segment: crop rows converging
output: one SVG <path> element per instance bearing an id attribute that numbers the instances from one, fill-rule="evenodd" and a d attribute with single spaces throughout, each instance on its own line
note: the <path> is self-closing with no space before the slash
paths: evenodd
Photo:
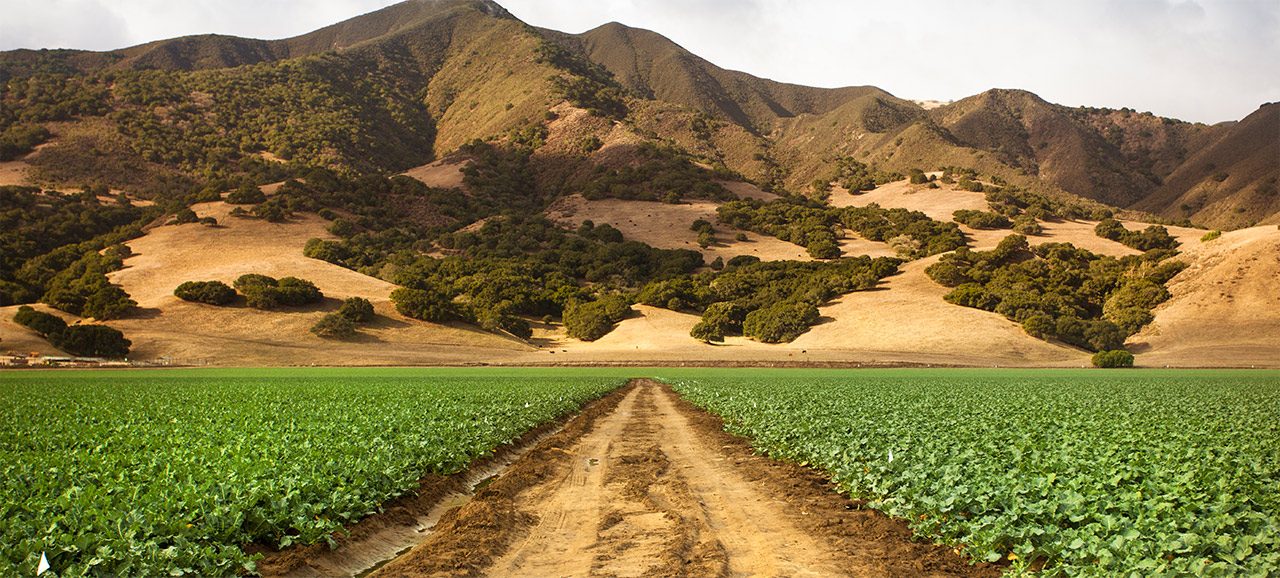
<path id="1" fill-rule="evenodd" d="M 723 417 L 730 431 L 753 440 L 757 449 L 779 459 L 808 463 L 827 471 L 843 491 L 890 515 L 910 520 L 917 535 L 965 549 L 978 560 L 1011 560 L 1011 572 L 1042 567 L 1048 576 L 1280 576 L 1280 381 L 1275 373 L 1068 373 L 920 372 L 888 376 L 853 373 L 848 378 L 719 378 L 673 381 L 675 388 L 689 400 Z"/>
<path id="2" fill-rule="evenodd" d="M 475 458 L 623 384 L 623 379 L 585 378 L 492 379 L 478 378 L 255 378 L 233 379 L 190 377 L 49 378 L 36 376 L 0 380 L 0 575 L 34 575 L 43 554 L 55 576 L 104 575 L 235 574 L 254 565 L 241 547 L 255 542 L 277 547 L 323 541 L 343 525 L 380 510 L 382 504 L 416 488 L 422 475 L 455 473 Z"/>

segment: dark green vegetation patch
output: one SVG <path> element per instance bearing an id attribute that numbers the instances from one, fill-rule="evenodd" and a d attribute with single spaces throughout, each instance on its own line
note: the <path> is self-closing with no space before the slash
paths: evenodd
<path id="1" fill-rule="evenodd" d="M 380 506 L 416 487 L 423 474 L 452 474 L 480 455 L 623 384 L 623 379 L 594 377 L 490 378 L 475 374 L 433 378 L 421 370 L 408 377 L 392 372 L 299 372 L 295 370 L 258 377 L 233 377 L 234 372 L 221 372 L 222 377 L 197 377 L 193 374 L 96 373 L 92 378 L 26 374 L 0 377 L 0 411 L 9 416 L 0 427 L 0 464 L 5 474 L 0 481 L 0 574 L 33 576 L 43 552 L 57 575 L 232 575 L 254 566 L 242 547 L 255 542 L 275 547 L 323 542 L 330 533 L 380 510 Z"/>
<path id="2" fill-rule="evenodd" d="M 1043 561 L 1045 576 L 1270 576 L 1280 573 L 1280 452 L 1280 376 L 1273 372 L 1195 372 L 871 371 L 856 373 L 772 373 L 764 376 L 709 373 L 676 382 L 676 389 L 695 403 L 725 418 L 729 431 L 753 440 L 756 448 L 777 459 L 811 464 L 828 472 L 843 491 L 892 516 L 910 520 L 918 536 L 966 547 L 965 553 L 986 561 L 1011 560 L 1014 571 L 1024 571 Z"/>

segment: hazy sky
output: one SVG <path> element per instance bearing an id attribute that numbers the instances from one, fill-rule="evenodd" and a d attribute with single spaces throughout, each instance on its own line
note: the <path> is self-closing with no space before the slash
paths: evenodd
<path id="1" fill-rule="evenodd" d="M 898 0 L 498 0 L 509 11 L 532 25 L 578 33 L 610 21 L 655 30 L 719 66 L 776 80 L 817 86 L 875 85 L 902 98 L 956 100 L 992 88 L 1022 88 L 1059 104 L 1134 108 L 1164 116 L 1209 123 L 1243 118 L 1263 103 L 1280 100 L 1280 0 Z M 58 47 L 104 50 L 189 34 L 218 33 L 258 38 L 282 38 L 299 34 L 392 4 L 393 0 L 3 0 L 0 49 Z"/>

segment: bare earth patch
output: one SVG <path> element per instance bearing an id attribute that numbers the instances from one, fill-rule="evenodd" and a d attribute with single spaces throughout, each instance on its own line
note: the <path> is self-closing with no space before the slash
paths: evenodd
<path id="1" fill-rule="evenodd" d="M 447 158 L 407 171 L 403 174 L 419 181 L 428 186 L 438 188 L 463 188 L 463 176 L 460 171 L 469 159 L 463 158 Z"/>
<path id="2" fill-rule="evenodd" d="M 613 410 L 586 415 L 530 452 L 468 503 L 447 514 L 430 538 L 413 550 L 376 572 L 372 576 L 785 576 L 997 576 L 999 571 L 988 565 L 970 565 L 947 548 L 911 541 L 907 524 L 861 507 L 835 493 L 819 473 L 757 456 L 745 441 L 724 433 L 720 421 L 683 401 L 665 386 L 639 379 Z"/>

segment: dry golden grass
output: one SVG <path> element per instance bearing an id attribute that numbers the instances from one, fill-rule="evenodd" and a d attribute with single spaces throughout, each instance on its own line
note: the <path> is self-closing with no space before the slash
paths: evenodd
<path id="1" fill-rule="evenodd" d="M 1188 263 L 1189 267 L 1168 283 L 1172 298 L 1156 308 L 1154 321 L 1128 342 L 1141 364 L 1153 366 L 1280 366 L 1280 232 L 1272 225 L 1224 233 L 1220 238 L 1188 248 L 1177 258 Z"/>
<path id="2" fill-rule="evenodd" d="M 427 165 L 411 169 L 403 174 L 419 181 L 430 187 L 443 188 L 463 188 L 463 176 L 460 171 L 465 166 L 467 159 L 451 157 L 437 161 Z"/>
<path id="3" fill-rule="evenodd" d="M 693 201 L 675 205 L 661 203 L 612 199 L 588 201 L 577 194 L 560 200 L 546 212 L 548 218 L 566 227 L 576 228 L 587 219 L 598 225 L 607 223 L 621 231 L 627 240 L 639 241 L 661 249 L 686 249 L 700 251 L 708 264 L 718 256 L 726 260 L 739 255 L 751 255 L 766 260 L 810 260 L 805 248 L 768 236 L 745 232 L 748 240 L 744 242 L 736 241 L 735 236 L 739 231 L 716 223 L 716 203 L 705 201 Z M 697 244 L 698 234 L 690 229 L 690 225 L 697 219 L 704 219 L 717 227 L 716 243 L 701 250 Z"/>
<path id="4" fill-rule="evenodd" d="M 938 259 L 934 257 L 907 263 L 900 268 L 900 273 L 886 279 L 874 290 L 847 294 L 821 310 L 822 321 L 792 344 L 807 349 L 893 352 L 908 359 L 916 355 L 971 360 L 1004 365 L 1070 365 L 1088 362 L 1085 352 L 1035 339 L 1024 333 L 1020 326 L 997 314 L 951 304 L 941 298 L 950 290 L 935 283 L 924 274 L 924 268 Z"/>
<path id="5" fill-rule="evenodd" d="M 534 349 L 526 344 L 465 326 L 443 326 L 406 319 L 397 314 L 389 300 L 392 284 L 301 255 L 303 246 L 310 237 L 333 238 L 324 229 L 325 221 L 312 215 L 300 215 L 286 223 L 269 223 L 258 219 L 229 217 L 230 207 L 220 202 L 193 206 L 198 215 L 218 218 L 219 228 L 195 224 L 159 227 L 129 243 L 135 254 L 125 261 L 125 268 L 109 277 L 131 294 L 142 309 L 139 315 L 110 323 L 134 342 L 132 356 L 139 358 L 171 357 L 186 361 L 204 360 L 218 365 L 296 365 L 303 364 L 352 365 L 454 363 L 496 359 Z M 182 281 L 217 280 L 230 284 L 243 273 L 260 273 L 275 277 L 294 276 L 313 281 L 328 298 L 321 305 L 266 311 L 250 310 L 240 301 L 224 307 L 183 302 L 171 294 Z M 360 329 L 360 336 L 350 342 L 323 340 L 309 333 L 310 326 L 350 296 L 364 297 L 374 303 L 379 319 Z"/>
<path id="6" fill-rule="evenodd" d="M 1017 325 L 996 314 L 952 305 L 941 298 L 947 291 L 922 273 L 936 257 L 908 263 L 874 290 L 847 295 L 822 308 L 820 322 L 791 344 L 769 345 L 734 336 L 714 346 L 689 337 L 698 315 L 637 305 L 630 317 L 601 339 L 589 344 L 567 337 L 562 326 L 534 323 L 535 337 L 528 343 L 461 325 L 436 325 L 398 316 L 388 298 L 392 284 L 301 255 L 304 243 L 312 237 L 331 238 L 318 216 L 300 215 L 282 224 L 229 216 L 230 205 L 208 202 L 194 207 L 198 215 L 217 218 L 221 226 L 160 226 L 130 243 L 136 255 L 110 277 L 140 302 L 141 314 L 111 323 L 134 342 L 132 357 L 140 359 L 170 358 L 221 365 L 397 365 L 545 363 L 792 363 L 796 362 L 913 363 L 1018 366 L 1087 366 L 1088 352 L 1030 338 Z M 1274 365 L 1280 357 L 1280 310 L 1275 286 L 1280 277 L 1280 232 L 1271 226 L 1230 233 L 1202 246 L 1199 230 L 1170 228 L 1184 243 L 1184 259 L 1193 265 L 1170 285 L 1175 297 L 1158 309 L 1156 323 L 1131 341 L 1141 365 L 1209 366 Z M 714 222 L 715 203 L 699 202 L 679 205 L 611 200 L 589 201 L 573 196 L 549 210 L 550 217 L 573 227 L 585 219 L 616 225 L 627 237 L 665 248 L 696 248 L 696 236 L 687 226 L 698 217 Z M 224 308 L 184 302 L 171 295 L 176 285 L 189 280 L 220 280 L 228 283 L 247 272 L 300 277 L 315 282 L 328 299 L 317 306 L 257 312 L 238 302 Z M 309 333 L 308 328 L 350 295 L 371 299 L 379 316 L 350 341 L 323 340 Z M 726 227 L 718 235 L 725 243 L 703 252 L 708 259 L 753 253 L 767 259 L 808 259 L 800 247 L 748 232 L 749 242 L 735 242 Z M 904 205 L 935 214 L 974 204 L 972 196 L 924 196 L 901 185 L 865 194 L 887 208 Z M 1053 222 L 1031 242 L 1069 241 L 1101 253 L 1121 255 L 1133 250 L 1094 236 L 1092 222 Z M 10 321 L 15 307 L 0 309 L 4 350 L 58 354 L 47 343 Z M 871 254 L 889 254 L 888 246 L 852 237 L 844 240 L 845 248 L 861 247 Z M 983 231 L 975 244 L 994 244 Z"/>
<path id="7" fill-rule="evenodd" d="M 24 185 L 28 184 L 27 175 L 27 170 L 30 168 L 28 164 L 20 160 L 15 161 L 0 162 L 0 186 L 15 185 Z"/>

